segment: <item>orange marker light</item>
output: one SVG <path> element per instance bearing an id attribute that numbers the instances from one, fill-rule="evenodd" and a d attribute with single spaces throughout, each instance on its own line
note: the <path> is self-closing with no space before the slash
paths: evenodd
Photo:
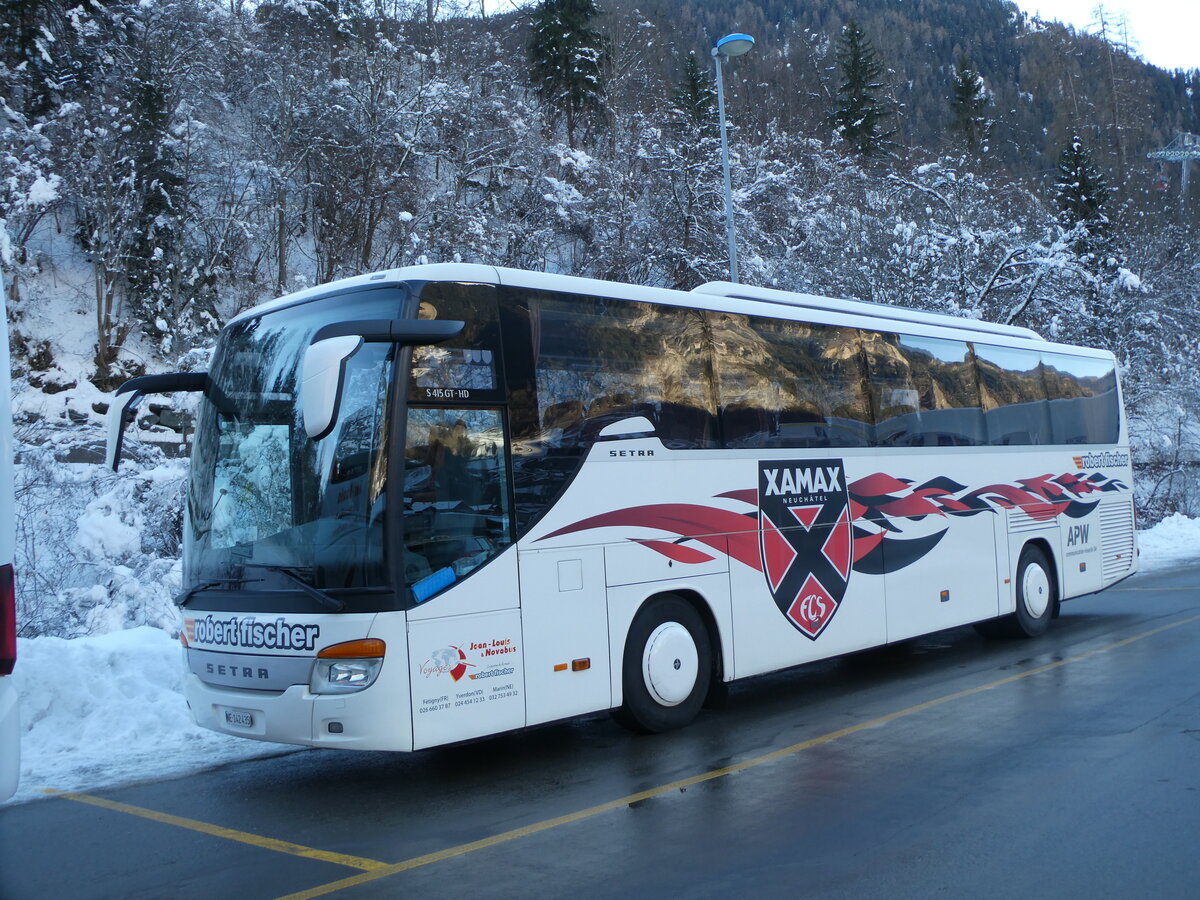
<path id="1" fill-rule="evenodd" d="M 571 667 L 572 671 L 577 672 L 584 671 L 590 669 L 590 658 L 584 658 L 580 659 L 572 660 Z"/>
<path id="2" fill-rule="evenodd" d="M 560 672 L 568 670 L 568 663 L 561 663 L 553 665 L 553 672 Z"/>
<path id="3" fill-rule="evenodd" d="M 323 649 L 317 654 L 318 658 L 331 659 L 381 658 L 385 656 L 386 646 L 384 640 L 369 638 L 350 641 L 332 645 Z"/>

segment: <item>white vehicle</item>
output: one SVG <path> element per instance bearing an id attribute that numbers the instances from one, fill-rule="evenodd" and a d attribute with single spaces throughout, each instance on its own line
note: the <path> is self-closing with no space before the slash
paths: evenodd
<path id="1" fill-rule="evenodd" d="M 685 725 L 729 681 L 972 622 L 1026 636 L 1041 634 L 1067 598 L 1099 590 L 1133 573 L 1136 561 L 1130 458 L 1114 358 L 1107 352 L 1050 344 L 1032 331 L 894 308 L 721 283 L 681 292 L 471 265 L 437 265 L 371 274 L 283 297 L 238 316 L 222 331 L 209 373 L 147 377 L 124 385 L 114 405 L 113 463 L 122 426 L 145 391 L 201 390 L 185 526 L 183 617 L 187 699 L 198 723 L 219 731 L 266 740 L 330 747 L 415 750 L 610 708 L 637 730 L 660 731 Z"/>
<path id="2" fill-rule="evenodd" d="M 8 331 L 3 278 L 0 274 L 0 802 L 8 798 L 16 791 L 19 773 L 19 742 L 20 734 L 18 702 L 15 688 L 10 677 L 16 663 L 16 630 L 14 558 L 15 548 L 11 382 Z"/>

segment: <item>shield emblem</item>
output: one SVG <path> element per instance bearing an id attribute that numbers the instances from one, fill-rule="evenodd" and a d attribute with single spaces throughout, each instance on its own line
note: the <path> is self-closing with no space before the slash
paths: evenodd
<path id="1" fill-rule="evenodd" d="M 775 602 L 788 621 L 807 637 L 815 640 L 830 623 L 845 594 L 853 560 L 853 534 L 842 459 L 759 461 L 759 542 L 764 574 Z"/>

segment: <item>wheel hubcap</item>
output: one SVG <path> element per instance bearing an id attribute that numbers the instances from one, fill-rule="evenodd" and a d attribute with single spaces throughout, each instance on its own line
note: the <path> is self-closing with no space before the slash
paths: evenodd
<path id="1" fill-rule="evenodd" d="M 1040 618 L 1046 611 L 1050 602 L 1050 584 L 1047 574 L 1041 566 L 1035 564 L 1027 567 L 1024 573 L 1022 584 L 1022 591 L 1026 609 L 1033 618 Z"/>
<path id="2" fill-rule="evenodd" d="M 697 682 L 699 657 L 695 643 L 689 631 L 681 624 L 674 622 L 666 622 L 657 627 L 647 640 L 643 655 L 642 665 L 645 684 L 650 695 L 657 703 L 666 706 L 675 706 L 686 700 Z"/>

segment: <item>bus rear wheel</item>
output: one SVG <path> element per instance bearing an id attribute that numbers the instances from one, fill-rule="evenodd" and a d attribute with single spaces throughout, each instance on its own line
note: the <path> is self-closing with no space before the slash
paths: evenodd
<path id="1" fill-rule="evenodd" d="M 624 702 L 614 715 L 621 724 L 633 730 L 645 733 L 659 733 L 683 727 L 695 718 L 708 693 L 712 674 L 712 655 L 709 635 L 697 611 L 684 599 L 676 595 L 665 595 L 648 601 L 634 618 L 626 642 L 622 668 Z"/>
<path id="2" fill-rule="evenodd" d="M 1053 572 L 1044 552 L 1038 547 L 1028 544 L 1022 552 L 1018 562 L 1016 610 L 1012 618 L 1013 631 L 1017 636 L 1034 637 L 1043 634 L 1047 629 L 1054 612 L 1056 602 Z"/>
<path id="3" fill-rule="evenodd" d="M 1045 633 L 1058 607 L 1053 570 L 1044 551 L 1035 545 L 1027 545 L 1023 549 L 1019 558 L 1016 576 L 1016 609 L 1013 613 L 1003 618 L 980 623 L 975 626 L 977 631 L 986 637 L 1033 638 Z"/>

